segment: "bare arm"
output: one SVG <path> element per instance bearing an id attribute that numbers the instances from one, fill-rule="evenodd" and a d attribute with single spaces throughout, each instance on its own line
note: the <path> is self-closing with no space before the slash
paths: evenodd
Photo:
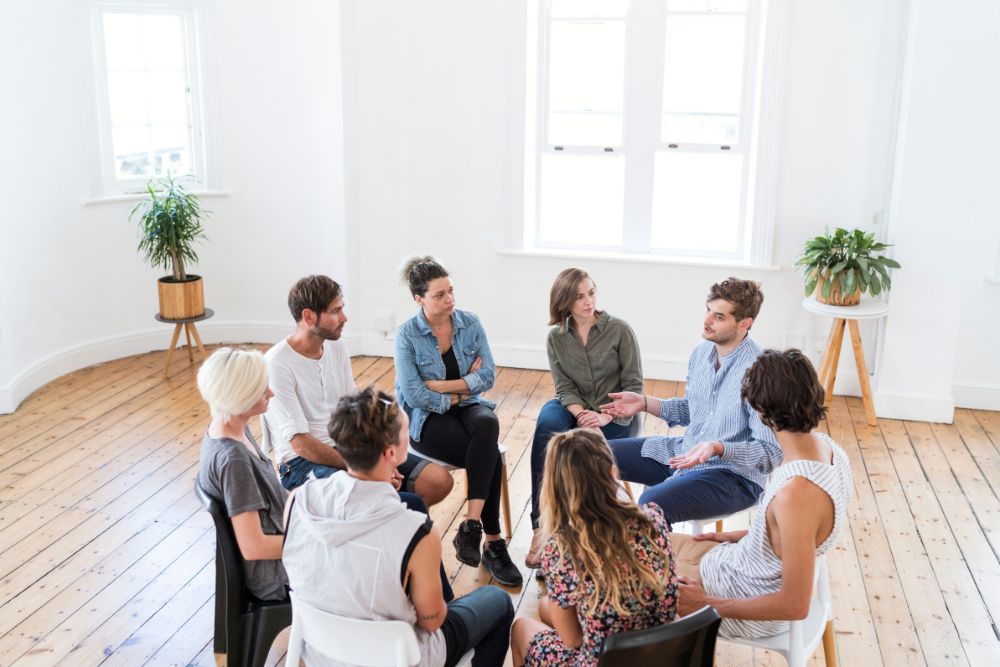
<path id="1" fill-rule="evenodd" d="M 292 437 L 290 444 L 293 451 L 299 456 L 310 462 L 329 466 L 345 470 L 346 464 L 338 451 L 333 447 L 322 442 L 312 434 L 306 433 L 299 433 Z"/>
<path id="2" fill-rule="evenodd" d="M 782 586 L 778 592 L 745 599 L 731 599 L 708 596 L 699 584 L 682 577 L 680 596 L 682 613 L 689 613 L 706 604 L 714 606 L 722 617 L 749 620 L 799 620 L 808 616 L 812 595 L 816 545 L 824 508 L 829 512 L 829 499 L 823 491 L 806 480 L 801 478 L 790 481 L 773 499 L 767 512 L 773 512 L 777 535 L 772 535 L 772 542 L 781 544 Z"/>
<path id="3" fill-rule="evenodd" d="M 248 511 L 231 517 L 235 537 L 244 560 L 276 560 L 281 558 L 283 535 L 268 535 L 263 532 L 258 511 Z"/>
<path id="4" fill-rule="evenodd" d="M 566 646 L 573 649 L 579 648 L 583 643 L 582 630 L 577 615 L 575 606 L 565 608 L 553 603 L 549 598 L 543 599 L 544 607 L 543 621 L 549 622 L 558 633 L 559 637 Z"/>
<path id="5" fill-rule="evenodd" d="M 443 624 L 447 611 L 447 605 L 444 600 L 439 571 L 441 560 L 441 538 L 436 528 L 431 527 L 430 532 L 419 541 L 412 554 L 407 569 L 407 576 L 409 588 L 409 595 L 417 615 L 417 626 L 428 632 L 434 632 Z"/>

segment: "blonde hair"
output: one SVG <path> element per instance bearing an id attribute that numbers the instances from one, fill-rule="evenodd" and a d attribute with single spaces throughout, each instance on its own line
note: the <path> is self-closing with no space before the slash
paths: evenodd
<path id="1" fill-rule="evenodd" d="M 619 487 L 611 472 L 614 462 L 609 446 L 601 434 L 588 430 L 576 429 L 555 436 L 548 442 L 541 493 L 541 520 L 543 531 L 554 538 L 561 552 L 573 561 L 581 580 L 588 576 L 594 581 L 593 595 L 581 601 L 583 609 L 592 613 L 609 605 L 620 615 L 631 615 L 629 602 L 641 599 L 644 591 L 651 590 L 655 596 L 661 596 L 667 584 L 657 572 L 638 558 L 634 549 L 635 529 L 647 541 L 653 556 L 668 566 L 669 555 L 656 542 L 657 529 L 651 518 L 633 502 L 619 496 Z"/>
<path id="2" fill-rule="evenodd" d="M 216 351 L 204 362 L 197 375 L 197 385 L 202 397 L 209 405 L 213 417 L 228 422 L 233 416 L 246 412 L 262 397 L 268 387 L 268 379 L 266 363 L 263 356 L 259 351 L 249 349 L 223 347 Z"/>
<path id="3" fill-rule="evenodd" d="M 549 311 L 549 325 L 561 325 L 565 331 L 565 322 L 570 315 L 577 296 L 579 286 L 582 281 L 589 279 L 596 288 L 596 284 L 586 271 L 577 267 L 572 267 L 559 272 L 550 290 Z M 595 311 L 595 315 L 599 315 L 600 311 Z"/>

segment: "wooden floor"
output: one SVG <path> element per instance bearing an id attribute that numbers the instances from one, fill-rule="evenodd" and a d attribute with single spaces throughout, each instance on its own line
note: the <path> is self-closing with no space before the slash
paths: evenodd
<path id="1" fill-rule="evenodd" d="M 84 369 L 54 381 L 28 398 L 14 415 L 0 416 L 0 665 L 215 665 L 225 661 L 211 653 L 215 533 L 192 492 L 200 441 L 209 416 L 196 391 L 193 371 L 185 355 L 176 355 L 168 378 L 163 377 L 164 352 L 155 352 Z M 836 396 L 824 427 L 846 449 L 852 462 L 856 486 L 848 528 L 829 559 L 840 665 L 1000 665 L 1000 500 L 1000 413 L 958 409 L 953 426 L 879 419 L 879 428 L 868 427 L 860 401 Z M 511 553 L 519 564 L 529 543 L 529 443 L 539 407 L 554 394 L 549 373 L 503 368 L 489 396 L 498 403 L 502 439 L 507 445 L 515 530 Z M 458 565 L 450 542 L 462 509 L 463 482 L 431 513 L 444 535 L 444 558 L 458 595 L 489 582 L 481 570 Z M 393 370 L 390 359 L 362 357 L 353 360 L 357 382 L 392 390 Z M 780 657 L 722 644 L 716 665 L 784 665 Z M 520 614 L 535 614 L 540 589 L 529 575 L 523 591 L 510 590 Z M 676 382 L 647 381 L 646 392 L 667 398 L 683 390 Z M 284 634 L 269 655 L 268 665 L 283 664 Z M 666 433 L 661 421 L 649 419 L 646 433 Z"/>

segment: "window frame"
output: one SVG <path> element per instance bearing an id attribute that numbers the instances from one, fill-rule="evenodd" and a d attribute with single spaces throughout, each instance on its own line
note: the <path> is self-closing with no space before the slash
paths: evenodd
<path id="1" fill-rule="evenodd" d="M 729 144 L 678 144 L 674 149 L 662 137 L 665 32 L 667 13 L 665 0 L 632 0 L 627 6 L 623 114 L 623 142 L 617 147 L 564 146 L 559 150 L 547 142 L 550 9 L 547 0 L 526 0 L 523 53 L 526 83 L 517 99 L 523 103 L 523 152 L 513 182 L 522 182 L 520 206 L 512 206 L 512 227 L 508 237 L 511 251 L 548 255 L 555 253 L 611 257 L 638 257 L 667 262 L 770 266 L 777 171 L 780 82 L 787 48 L 786 26 L 789 0 L 747 0 L 746 24 L 739 128 L 736 141 Z M 742 154 L 742 178 L 738 245 L 735 252 L 651 247 L 653 193 L 656 155 L 662 151 L 699 153 L 719 151 L 723 145 Z M 557 153 L 565 155 L 618 156 L 625 160 L 625 204 L 623 213 L 622 244 L 617 246 L 541 241 L 541 164 L 543 156 Z M 631 61 L 638 56 L 632 52 L 654 53 L 656 62 L 644 68 L 645 93 L 638 100 L 634 92 L 644 84 L 636 80 Z M 645 137 L 639 146 L 634 128 L 644 126 Z M 704 13 L 677 11 L 670 14 Z"/>
<path id="2" fill-rule="evenodd" d="M 118 178 L 114 153 L 103 16 L 108 13 L 144 15 L 179 16 L 182 21 L 184 38 L 185 72 L 188 95 L 187 107 L 190 149 L 190 174 L 176 174 L 174 179 L 191 189 L 201 190 L 218 189 L 217 176 L 217 155 L 208 139 L 215 134 L 215 124 L 209 122 L 210 91 L 207 82 L 209 78 L 206 63 L 209 50 L 204 42 L 208 13 L 204 0 L 92 0 L 90 7 L 91 32 L 90 53 L 92 59 L 95 142 L 95 194 L 101 197 L 112 197 L 145 192 L 147 182 L 154 177 Z"/>

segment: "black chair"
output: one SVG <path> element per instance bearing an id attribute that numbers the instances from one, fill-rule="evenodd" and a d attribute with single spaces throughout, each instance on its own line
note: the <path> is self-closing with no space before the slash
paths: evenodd
<path id="1" fill-rule="evenodd" d="M 214 652 L 226 654 L 228 667 L 262 667 L 275 637 L 293 622 L 291 601 L 267 601 L 256 598 L 246 588 L 242 556 L 239 552 L 231 522 L 221 502 L 204 491 L 195 480 L 195 494 L 212 517 L 217 531 Z"/>
<path id="2" fill-rule="evenodd" d="M 721 619 L 713 607 L 707 606 L 698 611 L 673 622 L 652 628 L 609 636 L 605 640 L 599 660 L 598 667 L 713 667 L 716 639 Z"/>

